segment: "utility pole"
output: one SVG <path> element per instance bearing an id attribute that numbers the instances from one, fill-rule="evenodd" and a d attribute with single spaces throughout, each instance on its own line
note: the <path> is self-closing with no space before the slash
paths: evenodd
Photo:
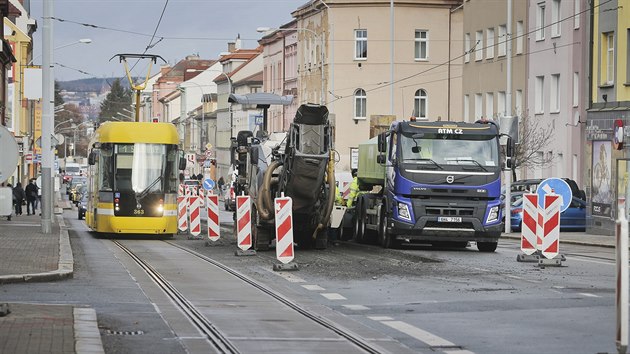
<path id="1" fill-rule="evenodd" d="M 52 25 L 53 7 L 53 0 L 48 0 L 43 2 L 43 26 L 42 47 L 43 51 L 42 66 L 43 70 L 42 75 L 43 101 L 42 124 L 41 146 L 42 150 L 42 217 L 41 221 L 42 233 L 47 234 L 52 233 L 53 195 L 53 176 L 52 172 L 53 162 L 53 156 L 51 140 L 54 115 L 54 76 L 52 64 L 53 62 L 53 29 Z"/>
<path id="2" fill-rule="evenodd" d="M 512 0 L 507 0 L 507 10 L 506 49 L 507 74 L 506 95 L 506 119 L 505 121 L 511 122 L 512 114 L 512 21 L 513 23 L 512 14 Z M 511 221 L 510 217 L 511 203 L 511 167 L 506 166 L 505 175 L 505 206 L 504 210 L 505 222 L 505 233 L 511 233 Z M 508 149 L 506 145 L 506 152 Z M 507 159 L 512 157 L 505 157 Z"/>
<path id="3" fill-rule="evenodd" d="M 179 87 L 180 91 L 180 116 L 179 120 L 180 134 L 180 144 L 184 149 L 184 140 L 185 126 L 183 125 L 187 115 L 186 112 L 186 89 L 184 86 L 180 85 Z"/>

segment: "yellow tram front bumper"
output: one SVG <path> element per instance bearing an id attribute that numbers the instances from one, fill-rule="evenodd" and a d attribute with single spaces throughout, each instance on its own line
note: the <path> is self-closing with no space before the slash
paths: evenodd
<path id="1" fill-rule="evenodd" d="M 127 217 L 108 215 L 97 213 L 96 218 L 96 222 L 93 228 L 98 232 L 122 234 L 177 234 L 177 215 L 168 215 L 173 213 L 167 213 L 165 209 L 167 216 L 157 217 Z"/>

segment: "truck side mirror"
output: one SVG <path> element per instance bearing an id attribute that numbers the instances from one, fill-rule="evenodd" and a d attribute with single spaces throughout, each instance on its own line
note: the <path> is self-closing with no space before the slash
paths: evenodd
<path id="1" fill-rule="evenodd" d="M 88 158 L 88 164 L 90 165 L 94 165 L 96 161 L 96 154 L 94 150 L 92 150 L 89 155 Z"/>
<path id="2" fill-rule="evenodd" d="M 377 163 L 382 164 L 384 164 L 386 162 L 386 158 L 384 154 L 379 154 L 377 157 Z"/>
<path id="3" fill-rule="evenodd" d="M 514 143 L 512 137 L 508 136 L 507 140 L 506 149 L 506 156 L 509 157 L 513 157 L 514 155 Z"/>
<path id="4" fill-rule="evenodd" d="M 186 168 L 187 161 L 184 155 L 184 151 L 180 150 L 179 153 L 179 158 L 178 169 L 181 170 L 185 170 Z"/>
<path id="5" fill-rule="evenodd" d="M 378 152 L 386 152 L 387 148 L 387 144 L 386 133 L 382 133 L 378 135 Z"/>

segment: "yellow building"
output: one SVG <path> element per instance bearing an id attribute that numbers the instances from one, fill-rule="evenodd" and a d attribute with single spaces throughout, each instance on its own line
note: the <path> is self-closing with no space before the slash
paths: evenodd
<path id="1" fill-rule="evenodd" d="M 630 140 L 630 63 L 629 59 L 630 23 L 630 0 L 615 0 L 608 2 L 597 0 L 592 5 L 593 21 L 591 31 L 592 45 L 591 52 L 591 77 L 589 97 L 591 102 L 587 115 L 585 154 L 586 158 L 585 165 L 590 167 L 585 171 L 586 188 L 589 204 L 587 230 L 592 233 L 613 234 L 618 211 L 618 202 L 623 205 L 628 197 L 625 183 L 617 183 L 618 177 L 623 181 L 630 165 L 619 159 L 630 158 L 630 143 L 626 141 L 620 144 L 620 140 Z M 628 213 L 628 208 L 624 207 L 623 212 Z"/>

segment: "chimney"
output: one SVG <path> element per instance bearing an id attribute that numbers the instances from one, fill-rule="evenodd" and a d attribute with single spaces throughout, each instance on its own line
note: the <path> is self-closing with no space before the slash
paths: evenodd
<path id="1" fill-rule="evenodd" d="M 240 32 L 237 36 L 237 37 L 236 41 L 235 46 L 237 50 L 242 48 L 242 45 L 240 37 Z"/>
<path id="2" fill-rule="evenodd" d="M 236 46 L 235 42 L 228 42 L 228 52 L 232 53 L 235 52 L 236 48 Z"/>
<path id="3" fill-rule="evenodd" d="M 165 75 L 167 72 L 171 70 L 171 69 L 170 65 L 162 65 L 160 68 L 161 75 Z"/>

